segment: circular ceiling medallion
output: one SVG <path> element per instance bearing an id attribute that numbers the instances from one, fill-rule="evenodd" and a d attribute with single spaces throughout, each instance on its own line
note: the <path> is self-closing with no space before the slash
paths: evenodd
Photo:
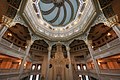
<path id="1" fill-rule="evenodd" d="M 65 26 L 73 20 L 75 19 L 79 6 L 79 0 L 40 0 L 39 5 L 39 6 L 43 19 L 47 22 L 53 26 L 57 26 L 58 28 L 60 26 L 61 27 Z"/>

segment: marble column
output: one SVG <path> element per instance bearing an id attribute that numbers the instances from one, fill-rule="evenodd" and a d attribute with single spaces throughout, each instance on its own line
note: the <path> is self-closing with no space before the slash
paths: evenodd
<path id="1" fill-rule="evenodd" d="M 71 61 L 70 54 L 70 50 L 69 46 L 66 46 L 67 54 L 69 61 L 69 80 L 73 80 L 73 73 Z"/>
<path id="2" fill-rule="evenodd" d="M 0 41 L 7 30 L 9 28 L 6 26 L 4 26 L 0 24 L 0 26 L 3 26 L 2 30 L 0 32 Z"/>
<path id="3" fill-rule="evenodd" d="M 47 67 L 47 63 L 46 63 L 48 60 L 47 61 L 48 57 L 47 55 L 44 55 L 44 61 L 43 59 L 41 70 L 42 68 L 41 73 L 41 77 L 44 76 L 45 77 Z"/>
<path id="4" fill-rule="evenodd" d="M 96 72 L 99 80 L 101 80 L 100 73 L 100 71 L 99 66 L 96 60 L 93 55 L 95 53 L 94 50 L 93 51 L 91 44 L 90 46 L 91 42 L 92 41 L 87 41 L 86 43 L 90 52 L 90 55 L 93 61 L 95 69 Z"/>
<path id="5" fill-rule="evenodd" d="M 75 71 L 78 70 L 77 64 L 75 60 L 75 59 L 74 55 L 73 57 L 74 61 L 73 59 L 74 63 Z"/>
<path id="6" fill-rule="evenodd" d="M 115 32 L 117 35 L 120 41 L 120 23 L 119 25 L 115 25 L 112 27 Z"/>
<path id="7" fill-rule="evenodd" d="M 50 63 L 51 53 L 52 46 L 49 46 L 48 49 L 48 55 L 47 68 L 46 73 L 45 80 L 49 80 L 49 77 L 48 79 L 49 75 L 49 67 Z"/>
<path id="8" fill-rule="evenodd" d="M 27 47 L 25 51 L 25 55 L 20 66 L 19 74 L 20 72 L 19 77 L 20 80 L 22 74 L 24 71 L 24 65 L 26 62 L 27 56 L 28 58 L 30 48 L 33 43 L 33 41 L 31 40 L 27 40 Z"/>

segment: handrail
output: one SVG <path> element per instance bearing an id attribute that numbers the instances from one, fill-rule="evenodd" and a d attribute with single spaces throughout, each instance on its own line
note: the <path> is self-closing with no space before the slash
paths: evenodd
<path id="1" fill-rule="evenodd" d="M 120 69 L 100 69 L 100 73 L 102 74 L 106 73 L 113 74 L 119 74 L 120 76 Z M 89 72 L 96 73 L 96 70 L 95 69 L 92 69 L 88 70 L 76 70 L 76 72 L 82 72 L 80 73 L 85 72 Z"/>
<path id="2" fill-rule="evenodd" d="M 96 50 L 95 49 L 95 53 L 99 53 L 100 52 L 108 49 L 120 44 L 120 40 L 118 38 L 108 43 L 101 47 Z"/>
<path id="3" fill-rule="evenodd" d="M 115 75 L 120 75 L 120 69 L 100 69 L 100 74 L 104 74 Z M 88 71 L 91 71 L 89 72 L 96 73 L 94 69 Z"/>
<path id="4" fill-rule="evenodd" d="M 13 49 L 19 52 L 25 53 L 26 52 L 19 47 L 8 41 L 2 38 L 0 42 L 1 44 Z"/>
<path id="5" fill-rule="evenodd" d="M 120 69 L 104 69 L 100 70 L 102 74 L 109 73 L 109 74 L 113 74 L 114 76 L 114 74 L 118 75 L 119 74 L 120 76 Z"/>
<path id="6" fill-rule="evenodd" d="M 19 73 L 19 69 L 0 69 L 0 74 L 6 73 L 11 74 L 15 72 L 15 73 Z M 24 73 L 29 72 L 30 72 L 30 69 L 24 69 Z"/>
<path id="7" fill-rule="evenodd" d="M 13 74 L 19 74 L 19 69 L 0 69 L 0 75 L 4 75 Z"/>

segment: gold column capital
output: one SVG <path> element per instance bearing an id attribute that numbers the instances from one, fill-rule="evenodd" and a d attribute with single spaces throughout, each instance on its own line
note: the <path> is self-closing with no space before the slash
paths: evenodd
<path id="1" fill-rule="evenodd" d="M 10 27 L 11 23 L 13 19 L 10 18 L 4 15 L 2 17 L 2 23 L 8 27 Z"/>

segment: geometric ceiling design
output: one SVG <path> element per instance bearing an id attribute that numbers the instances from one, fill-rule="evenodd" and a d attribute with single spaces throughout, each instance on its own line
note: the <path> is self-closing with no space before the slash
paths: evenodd
<path id="1" fill-rule="evenodd" d="M 79 0 L 40 0 L 38 4 L 39 4 L 39 6 L 43 19 L 53 26 L 55 26 L 60 27 L 58 26 L 62 27 L 65 26 L 73 20 L 75 19 L 79 6 Z"/>
<path id="2" fill-rule="evenodd" d="M 92 1 L 90 0 L 28 0 L 28 1 L 24 10 L 23 15 L 29 24 L 32 25 L 31 27 L 35 34 L 40 35 L 40 36 L 52 41 L 66 41 L 75 37 L 79 35 L 83 34 L 83 33 L 87 28 L 92 21 L 92 19 L 96 16 L 96 12 L 95 7 Z"/>

